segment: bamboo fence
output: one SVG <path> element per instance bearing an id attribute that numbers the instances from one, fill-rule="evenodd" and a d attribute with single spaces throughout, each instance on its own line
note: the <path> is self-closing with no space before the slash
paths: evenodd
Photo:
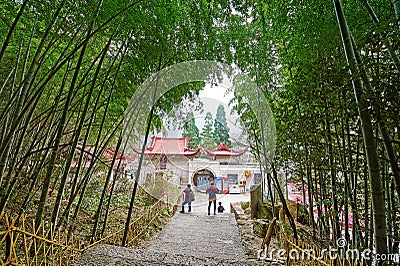
<path id="1" fill-rule="evenodd" d="M 15 217 L 12 218 L 4 213 L 0 215 L 0 246 L 4 253 L 0 257 L 0 261 L 1 265 L 68 265 L 76 258 L 89 248 L 98 244 L 109 244 L 118 246 L 122 246 L 123 229 L 101 237 L 93 241 L 68 233 L 68 231 L 59 229 L 54 233 L 53 224 L 43 221 L 36 229 L 34 222 L 29 222 L 27 216 Z M 166 210 L 168 207 L 161 199 L 145 210 L 140 216 L 136 218 L 130 223 L 127 240 L 127 246 L 132 246 L 138 243 L 142 235 L 148 232 L 149 227 L 160 216 L 162 211 Z"/>

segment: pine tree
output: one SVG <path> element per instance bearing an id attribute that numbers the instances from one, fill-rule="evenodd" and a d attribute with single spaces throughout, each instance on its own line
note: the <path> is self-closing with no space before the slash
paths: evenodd
<path id="1" fill-rule="evenodd" d="M 201 135 L 200 133 L 202 143 L 204 147 L 210 149 L 215 147 L 216 146 L 216 142 L 213 136 L 213 121 L 212 114 L 209 112 L 207 112 L 205 119 L 205 123 L 202 129 Z"/>
<path id="2" fill-rule="evenodd" d="M 229 129 L 227 125 L 226 114 L 224 107 L 221 103 L 217 109 L 216 117 L 214 121 L 214 129 L 213 136 L 215 140 L 218 144 L 222 142 L 226 144 L 226 145 L 230 147 L 231 143 L 229 135 Z"/>
<path id="3" fill-rule="evenodd" d="M 185 123 L 183 127 L 182 137 L 188 137 L 190 140 L 190 145 L 189 147 L 193 149 L 197 148 L 200 142 L 199 130 L 195 123 L 195 120 L 193 112 L 189 112 L 187 115 Z"/>

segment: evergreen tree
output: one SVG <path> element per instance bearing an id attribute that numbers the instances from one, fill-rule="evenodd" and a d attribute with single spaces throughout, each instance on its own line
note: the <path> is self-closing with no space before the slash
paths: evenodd
<path id="1" fill-rule="evenodd" d="M 226 115 L 224 107 L 221 103 L 217 109 L 216 117 L 214 121 L 214 129 L 213 136 L 215 140 L 218 144 L 222 142 L 226 144 L 226 145 L 230 147 L 231 146 L 231 142 L 229 136 L 229 129 L 227 125 Z"/>
<path id="2" fill-rule="evenodd" d="M 208 111 L 205 118 L 205 122 L 200 135 L 202 143 L 204 147 L 210 149 L 215 147 L 216 146 L 216 142 L 213 136 L 213 121 L 212 114 L 209 112 Z"/>
<path id="3" fill-rule="evenodd" d="M 190 145 L 189 147 L 193 149 L 197 148 L 200 142 L 199 131 L 199 130 L 195 123 L 195 120 L 193 112 L 189 112 L 187 115 L 185 123 L 183 127 L 182 137 L 188 137 L 190 140 Z"/>

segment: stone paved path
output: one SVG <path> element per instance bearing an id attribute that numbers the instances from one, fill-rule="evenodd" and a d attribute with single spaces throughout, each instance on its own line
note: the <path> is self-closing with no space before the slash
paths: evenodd
<path id="1" fill-rule="evenodd" d="M 191 213 L 180 214 L 178 211 L 155 240 L 154 239 L 147 249 L 127 248 L 117 247 L 106 245 L 99 245 L 87 251 L 74 265 L 256 265 L 256 262 L 251 262 L 247 260 L 242 247 L 238 230 L 234 216 L 229 211 L 228 199 L 220 198 L 224 203 L 226 213 L 208 216 L 205 195 L 197 195 L 196 200 Z"/>

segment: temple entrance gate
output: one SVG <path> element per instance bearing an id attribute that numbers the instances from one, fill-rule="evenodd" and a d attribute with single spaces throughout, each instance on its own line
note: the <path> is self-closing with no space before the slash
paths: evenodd
<path id="1" fill-rule="evenodd" d="M 215 178 L 215 176 L 210 170 L 206 169 L 197 170 L 193 177 L 193 185 L 198 189 L 201 191 L 205 191 L 210 184 L 210 182 L 213 182 Z"/>

